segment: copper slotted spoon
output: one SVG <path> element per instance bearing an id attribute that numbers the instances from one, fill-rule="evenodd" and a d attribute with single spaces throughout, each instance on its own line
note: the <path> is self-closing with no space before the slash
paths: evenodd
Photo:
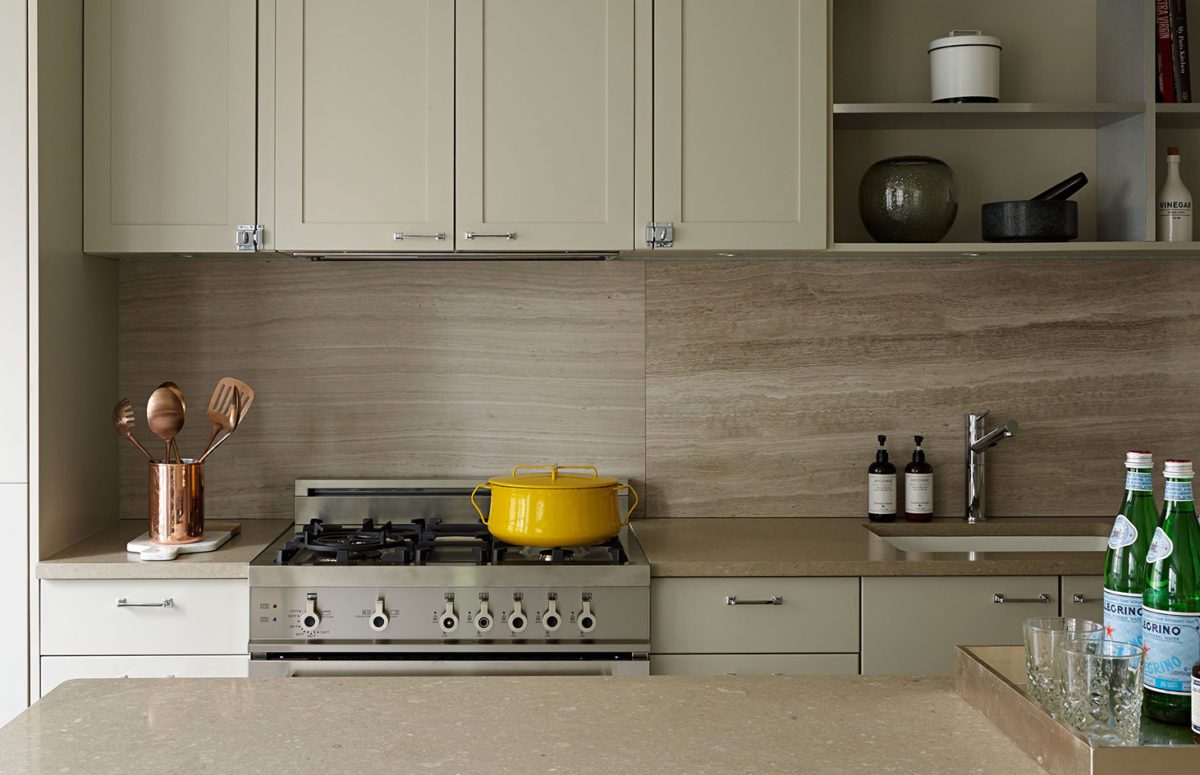
<path id="1" fill-rule="evenodd" d="M 241 390 L 233 389 L 233 398 L 232 403 L 228 408 L 228 421 L 229 429 L 227 433 L 201 455 L 196 464 L 202 464 L 208 456 L 233 435 L 239 426 L 241 420 L 245 413 Z"/>
<path id="2" fill-rule="evenodd" d="M 203 459 L 214 447 L 214 442 L 221 431 L 231 433 L 245 415 L 254 398 L 254 391 L 242 381 L 231 377 L 225 377 L 218 382 L 210 399 L 207 416 L 212 426 L 210 436 L 199 459 Z M 235 413 L 230 411 L 235 395 L 240 393 L 240 410 Z"/>
<path id="3" fill-rule="evenodd" d="M 114 427 L 119 435 L 129 440 L 149 461 L 154 462 L 154 458 L 132 434 L 135 423 L 134 410 L 130 401 L 126 398 L 122 398 L 114 407 L 113 414 Z"/>

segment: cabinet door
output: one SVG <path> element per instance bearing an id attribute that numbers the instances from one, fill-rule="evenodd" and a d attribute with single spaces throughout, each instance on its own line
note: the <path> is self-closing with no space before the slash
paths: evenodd
<path id="1" fill-rule="evenodd" d="M 1072 618 L 1080 618 L 1102 623 L 1104 619 L 1103 608 L 1103 576 L 1062 576 L 1061 581 L 1061 616 Z"/>
<path id="2" fill-rule="evenodd" d="M 134 656 L 99 656 L 41 657 L 41 696 L 44 696 L 61 683 L 69 680 L 91 678 L 247 677 L 249 655 Z"/>
<path id="3" fill-rule="evenodd" d="M 337 2 L 280 1 L 277 6 L 275 51 L 276 249 L 283 251 L 329 250 L 426 252 L 452 250 L 454 149 L 453 126 L 453 67 L 454 3 L 441 0 L 341 0 Z"/>
<path id="4" fill-rule="evenodd" d="M 256 3 L 252 0 L 88 0 L 84 10 L 84 249 L 96 253 L 234 252 L 236 225 L 255 223 Z"/>
<path id="5" fill-rule="evenodd" d="M 858 675 L 858 654 L 686 654 L 682 655 L 651 655 L 651 675 Z"/>
<path id="6" fill-rule="evenodd" d="M 862 674 L 924 674 L 953 672 L 955 645 L 1010 645 L 1023 643 L 1022 622 L 1029 617 L 1058 615 L 1058 577 L 946 577 L 862 578 Z M 1046 602 L 1039 601 L 1039 595 L 1046 595 Z M 1005 602 L 997 602 L 996 595 L 1002 596 Z"/>
<path id="7" fill-rule="evenodd" d="M 456 240 L 460 251 L 619 250 L 633 248 L 633 0 L 460 0 L 457 4 L 456 69 Z"/>
<path id="8" fill-rule="evenodd" d="M 750 13 L 744 4 L 718 0 L 656 0 L 654 22 L 654 221 L 674 223 L 673 250 L 817 249 L 825 247 L 827 180 L 827 34 L 825 0 L 756 0 Z"/>

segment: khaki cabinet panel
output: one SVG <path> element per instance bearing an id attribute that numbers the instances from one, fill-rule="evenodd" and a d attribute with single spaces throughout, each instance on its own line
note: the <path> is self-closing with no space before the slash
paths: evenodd
<path id="1" fill-rule="evenodd" d="M 938 577 L 862 578 L 862 674 L 945 674 L 953 672 L 955 645 L 1010 645 L 1023 643 L 1022 622 L 1034 616 L 1056 616 L 1058 612 L 1058 576 L 1015 577 L 995 576 L 991 577 Z M 1047 602 L 1038 601 L 1039 595 L 1046 595 Z M 999 594 L 1006 602 L 995 602 Z"/>
<path id="2" fill-rule="evenodd" d="M 234 252 L 236 225 L 256 223 L 256 3 L 252 0 L 88 0 L 84 10 L 84 249 L 96 253 Z"/>
<path id="3" fill-rule="evenodd" d="M 859 650 L 859 578 L 666 578 L 651 580 L 651 653 L 656 654 L 726 654 L 822 652 L 827 653 L 853 653 Z M 778 605 L 760 603 L 773 598 L 782 599 Z"/>
<path id="4" fill-rule="evenodd" d="M 248 671 L 249 655 L 196 655 L 174 656 L 161 655 L 121 656 L 88 656 L 42 657 L 40 661 L 41 669 L 41 697 L 45 695 L 64 681 L 89 678 L 237 677 L 247 677 Z"/>
<path id="5" fill-rule="evenodd" d="M 1061 615 L 1065 617 L 1081 618 L 1103 623 L 1103 576 L 1062 576 L 1061 581 Z"/>
<path id="6" fill-rule="evenodd" d="M 634 0 L 458 0 L 457 7 L 456 62 L 456 243 L 459 250 L 481 251 L 580 250 L 611 251 L 633 248 L 633 53 Z"/>
<path id="7" fill-rule="evenodd" d="M 743 4 L 719 0 L 655 0 L 654 25 L 654 220 L 674 223 L 673 250 L 816 249 L 825 248 L 827 181 L 827 78 L 826 3 L 822 0 L 756 0 L 750 13 Z"/>
<path id="8" fill-rule="evenodd" d="M 452 250 L 454 151 L 453 121 L 454 3 L 441 0 L 344 0 L 337 2 L 278 0 L 275 47 L 275 164 L 276 249 L 282 251 L 330 250 L 427 252 Z"/>
<path id="9" fill-rule="evenodd" d="M 858 654 L 686 654 L 682 655 L 651 655 L 651 674 L 656 675 L 858 675 Z"/>

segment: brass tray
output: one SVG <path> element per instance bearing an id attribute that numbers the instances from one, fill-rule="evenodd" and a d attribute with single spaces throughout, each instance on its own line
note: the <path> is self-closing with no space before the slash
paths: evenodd
<path id="1" fill-rule="evenodd" d="M 1200 773 L 1200 745 L 1196 745 L 1187 726 L 1168 725 L 1143 717 L 1142 728 L 1143 744 L 1136 746 L 1112 746 L 1095 744 L 1056 719 L 1025 693 L 1024 650 L 1022 646 L 959 646 L 956 650 L 955 684 L 957 693 L 992 722 L 1045 770 L 1055 775 L 1126 775 L 1133 772 Z"/>

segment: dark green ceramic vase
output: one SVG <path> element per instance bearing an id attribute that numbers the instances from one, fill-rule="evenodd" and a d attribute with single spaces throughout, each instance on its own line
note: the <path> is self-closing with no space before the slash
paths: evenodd
<path id="1" fill-rule="evenodd" d="M 925 156 L 902 156 L 884 159 L 873 164 L 863 176 L 859 189 L 859 207 L 862 220 L 871 237 L 879 242 L 938 242 L 948 233 L 956 217 L 958 201 L 956 178 L 951 168 L 939 159 Z"/>

